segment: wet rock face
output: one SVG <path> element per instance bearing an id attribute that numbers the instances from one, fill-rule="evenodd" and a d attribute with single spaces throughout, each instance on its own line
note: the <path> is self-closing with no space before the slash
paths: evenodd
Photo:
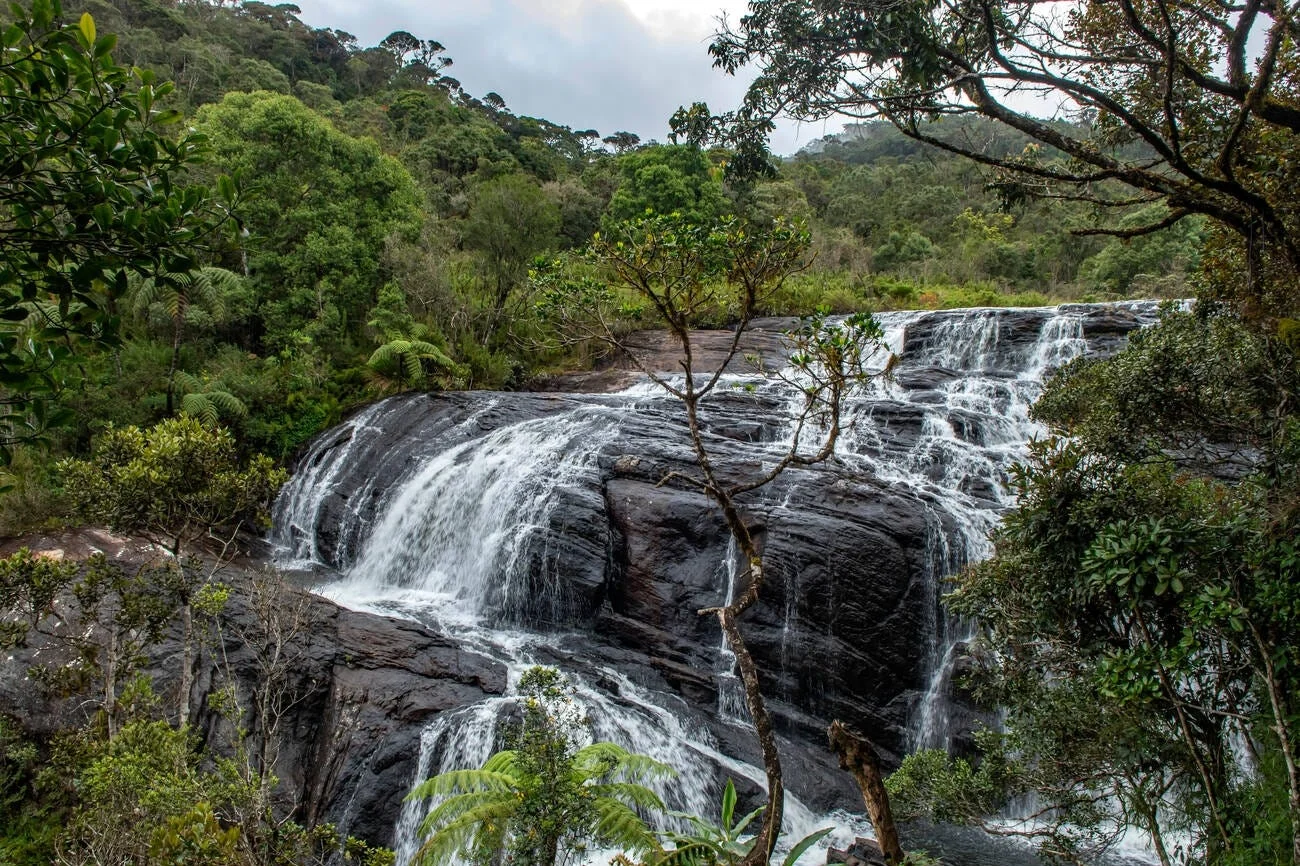
<path id="1" fill-rule="evenodd" d="M 749 517 L 764 546 L 768 578 L 759 605 L 746 616 L 745 627 L 784 733 L 821 744 L 826 720 L 839 716 L 872 733 L 886 751 L 899 751 L 911 701 L 920 687 L 928 651 L 922 621 L 930 589 L 924 578 L 926 501 L 897 493 L 843 467 L 827 466 L 790 472 L 747 502 Z M 598 471 L 556 491 L 543 543 L 534 546 L 521 576 L 526 591 L 512 593 L 512 608 L 498 611 L 502 622 L 523 623 L 532 628 L 580 628 L 640 655 L 686 694 L 703 700 L 712 691 L 720 634 L 716 621 L 697 612 L 721 603 L 729 539 L 717 508 L 697 491 L 670 479 L 673 473 L 694 474 L 684 421 L 673 405 L 628 410 L 614 439 L 601 450 Z M 418 454 L 447 431 L 462 431 L 485 395 L 449 394 L 404 399 L 397 406 L 400 430 L 367 450 L 379 460 L 378 473 L 419 459 Z M 755 417 L 777 417 L 777 404 L 755 410 L 755 399 L 724 395 L 710 409 L 711 446 L 721 455 L 720 470 L 734 478 L 748 477 L 762 466 L 761 443 L 772 435 L 755 429 Z M 573 408 L 584 398 L 553 398 L 529 394 L 497 394 L 492 418 L 517 422 Z M 369 495 L 371 473 L 363 456 L 354 470 L 336 481 L 330 500 L 377 511 L 383 499 Z M 337 522 L 333 504 L 320 513 L 326 538 Z M 375 519 L 373 513 L 353 522 L 359 534 Z M 426 423 L 414 429 L 407 423 L 419 407 Z M 481 418 L 471 425 L 476 435 L 487 431 Z M 356 540 L 339 539 L 342 548 L 356 548 Z M 443 449 L 459 443 L 446 436 Z"/>
<path id="2" fill-rule="evenodd" d="M 791 754 L 789 787 L 814 807 L 857 806 L 858 796 L 825 750 L 825 725 L 837 718 L 865 733 L 891 763 L 908 747 L 908 732 L 927 687 L 944 626 L 936 604 L 940 579 L 962 565 L 1006 503 L 1002 491 L 1006 461 L 1025 436 L 1027 403 L 1042 371 L 1084 350 L 1112 352 L 1129 332 L 1151 318 L 1150 306 L 1078 307 L 1067 317 L 1046 309 L 907 314 L 899 345 L 903 358 L 892 385 L 850 411 L 841 445 L 848 458 L 788 472 L 741 503 L 766 556 L 761 600 L 741 622 L 764 679 L 764 693 Z M 530 515 L 495 544 L 510 554 L 487 572 L 486 623 L 556 634 L 556 657 L 566 664 L 610 669 L 656 690 L 667 690 L 710 725 L 718 719 L 721 637 L 716 621 L 697 612 L 725 601 L 729 539 L 719 512 L 687 479 L 697 472 L 681 407 L 648 391 L 643 394 L 454 394 L 406 396 L 375 405 L 318 441 L 299 467 L 276 512 L 279 540 L 297 558 L 312 558 L 372 581 L 377 589 L 419 587 L 426 573 L 446 566 L 412 555 L 391 571 L 366 572 L 378 525 L 414 501 L 397 491 L 475 477 L 493 506 Z M 723 479 L 750 479 L 770 464 L 773 444 L 784 440 L 789 393 L 761 387 L 755 392 L 721 389 L 707 404 L 703 435 Z M 488 471 L 493 460 L 541 475 L 514 486 Z M 726 754 L 753 760 L 752 746 L 714 725 Z M 385 539 L 385 545 L 418 547 L 430 524 L 417 522 L 413 535 Z M 502 434 L 524 429 L 553 431 L 526 448 Z M 382 712 L 400 716 L 405 705 L 393 698 Z M 467 522 L 461 535 L 498 530 Z M 417 475 L 438 460 L 439 478 Z M 419 507 L 448 510 L 441 499 Z M 371 772 L 357 764 L 340 775 Z M 973 370 L 977 387 L 964 387 Z"/>
<path id="3" fill-rule="evenodd" d="M 920 618 L 929 592 L 923 579 L 924 505 L 831 470 L 791 472 L 749 507 L 750 521 L 764 548 L 766 579 L 758 604 L 743 620 L 748 643 L 766 677 L 765 689 L 784 733 L 821 744 L 827 719 L 844 717 L 871 730 L 886 748 L 898 750 L 910 691 L 917 689 L 926 652 Z M 728 556 L 728 537 L 714 506 L 695 491 L 665 490 L 647 478 L 615 477 L 605 482 L 610 519 L 619 532 L 618 567 L 611 575 L 606 608 L 595 610 L 594 631 L 688 672 L 715 672 L 720 635 L 716 621 L 697 612 L 722 602 L 720 565 Z M 688 689 L 695 677 L 682 675 L 677 684 Z"/>

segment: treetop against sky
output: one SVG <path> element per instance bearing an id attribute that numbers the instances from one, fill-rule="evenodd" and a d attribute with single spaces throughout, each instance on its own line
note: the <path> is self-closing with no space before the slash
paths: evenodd
<path id="1" fill-rule="evenodd" d="M 747 0 L 478 0 L 474 2 L 403 0 L 374 4 L 358 0 L 299 0 L 303 20 L 314 26 L 340 29 L 356 35 L 363 44 L 376 44 L 394 30 L 406 30 L 421 38 L 441 41 L 456 64 L 448 71 L 472 93 L 498 92 L 512 111 L 580 128 L 596 127 L 604 136 L 619 130 L 633 131 L 644 140 L 667 138 L 669 117 L 679 106 L 700 100 L 719 106 L 739 104 L 747 82 L 744 77 L 730 77 L 713 68 L 706 48 L 722 14 L 735 21 L 747 10 Z M 776 153 L 792 153 L 813 139 L 841 131 L 838 121 L 825 124 L 782 123 L 772 139 Z"/>

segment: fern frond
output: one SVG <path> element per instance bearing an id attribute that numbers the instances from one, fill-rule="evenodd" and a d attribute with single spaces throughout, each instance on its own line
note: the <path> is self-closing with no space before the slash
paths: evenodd
<path id="1" fill-rule="evenodd" d="M 631 807 L 617 800 L 605 798 L 595 798 L 592 803 L 596 816 L 594 831 L 596 838 L 607 844 L 637 853 L 657 848 L 657 840 L 642 819 Z"/>
<path id="2" fill-rule="evenodd" d="M 420 358 L 416 355 L 408 353 L 402 356 L 403 368 L 403 373 L 406 381 L 414 383 L 419 381 L 422 377 L 423 369 Z"/>
<path id="3" fill-rule="evenodd" d="M 487 847 L 499 848 L 504 836 L 509 810 L 502 812 L 498 802 L 467 811 L 455 820 L 439 829 L 426 841 L 413 858 L 413 863 L 428 866 L 442 866 L 458 853 L 463 852 L 477 841 L 487 841 Z M 422 832 L 428 831 L 422 824 Z"/>
<path id="4" fill-rule="evenodd" d="M 468 769 L 451 771 L 437 775 L 419 784 L 405 798 L 410 800 L 483 791 L 511 791 L 519 787 L 519 779 L 516 775 L 495 769 L 488 769 L 486 765 L 484 769 Z"/>
<path id="5" fill-rule="evenodd" d="M 644 810 L 657 811 L 663 811 L 664 805 L 659 795 L 648 787 L 632 782 L 620 782 L 601 783 L 588 786 L 594 795 L 620 801 Z"/>
<path id="6" fill-rule="evenodd" d="M 517 798 L 514 791 L 480 791 L 460 794 L 448 798 L 427 814 L 420 824 L 421 833 L 441 832 L 444 828 L 457 824 L 470 814 L 487 814 L 500 816 L 504 820 L 513 811 L 517 804 Z"/>
<path id="7" fill-rule="evenodd" d="M 206 392 L 207 397 L 218 409 L 224 415 L 228 417 L 245 418 L 247 414 L 247 408 L 241 400 L 228 392 L 220 390 Z"/>
<path id="8" fill-rule="evenodd" d="M 596 742 L 581 749 L 574 755 L 574 768 L 586 779 L 614 778 L 631 780 L 668 778 L 675 775 L 673 768 L 648 756 L 630 752 L 617 744 L 606 742 Z"/>
<path id="9" fill-rule="evenodd" d="M 505 774 L 519 779 L 518 759 L 520 754 L 515 750 L 502 750 L 491 755 L 484 763 L 481 769 L 486 772 Z"/>
<path id="10" fill-rule="evenodd" d="M 681 843 L 673 850 L 666 850 L 656 854 L 647 860 L 647 866 L 711 866 L 725 862 L 726 853 L 707 842 L 699 840 Z"/>
<path id="11" fill-rule="evenodd" d="M 204 390 L 204 383 L 197 377 L 183 370 L 177 370 L 174 374 L 175 383 L 179 390 L 188 393 L 202 393 Z"/>
<path id="12" fill-rule="evenodd" d="M 133 278 L 129 283 L 128 291 L 131 297 L 131 307 L 137 318 L 143 319 L 147 318 L 149 309 L 156 304 L 161 304 L 165 306 L 165 291 L 159 283 L 152 279 L 145 279 Z"/>
<path id="13" fill-rule="evenodd" d="M 215 427 L 220 419 L 218 407 L 209 399 L 208 394 L 198 393 L 191 393 L 183 396 L 180 409 L 182 414 L 192 417 L 197 418 L 204 427 Z"/>
<path id="14" fill-rule="evenodd" d="M 405 341 L 392 341 L 375 349 L 367 361 L 368 366 L 375 368 L 381 368 L 390 366 L 398 356 L 404 352 Z"/>

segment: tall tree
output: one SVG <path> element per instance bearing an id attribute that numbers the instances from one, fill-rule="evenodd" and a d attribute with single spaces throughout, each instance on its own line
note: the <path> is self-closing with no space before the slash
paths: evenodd
<path id="1" fill-rule="evenodd" d="M 383 282 L 379 264 L 385 240 L 391 235 L 412 235 L 420 226 L 419 194 L 408 172 L 395 159 L 383 154 L 372 140 L 350 137 L 293 97 L 265 92 L 228 94 L 221 102 L 199 110 L 198 127 L 211 140 L 215 167 L 256 179 L 256 188 L 248 197 L 240 213 L 241 224 L 248 232 L 248 265 L 258 303 L 250 318 L 257 333 L 273 351 L 305 343 L 327 349 L 336 348 L 349 333 L 359 332 Z"/>
<path id="2" fill-rule="evenodd" d="M 674 126 L 691 140 L 721 137 L 739 150 L 729 167 L 742 172 L 767 166 L 763 143 L 775 116 L 885 118 L 912 138 L 971 158 L 1001 173 L 1003 192 L 1010 200 L 1034 195 L 1076 200 L 1114 209 L 1159 202 L 1166 206 L 1140 225 L 1105 225 L 1085 231 L 1137 238 L 1196 214 L 1205 215 L 1230 236 L 1244 278 L 1236 289 L 1241 306 L 1273 317 L 1297 315 L 1300 296 L 1289 288 L 1300 271 L 1300 239 L 1293 188 L 1300 106 L 1295 94 L 1300 70 L 1300 6 L 1292 2 L 1187 0 L 1095 0 L 1074 5 L 1010 0 L 874 0 L 836 5 L 793 0 L 753 0 L 736 27 L 724 26 L 709 49 L 716 65 L 733 74 L 751 65 L 759 69 L 740 110 L 716 118 L 704 110 L 681 110 Z M 945 120 L 973 113 L 992 118 L 1042 144 L 1011 155 L 988 151 L 977 141 L 944 135 Z M 1050 106 L 1087 125 L 1071 127 L 1035 115 Z"/>
<path id="3" fill-rule="evenodd" d="M 855 315 L 838 324 L 810 319 L 788 335 L 795 381 L 803 398 L 793 420 L 795 432 L 785 453 L 756 473 L 723 466 L 704 433 L 709 404 L 753 317 L 791 274 L 803 269 L 810 237 L 804 228 L 780 220 L 763 229 L 729 218 L 703 223 L 678 213 L 619 223 L 593 241 L 584 257 L 597 276 L 562 268 L 538 274 L 545 291 L 543 302 L 571 338 L 593 341 L 622 354 L 684 407 L 688 437 L 698 472 L 669 474 L 661 483 L 682 485 L 716 502 L 740 559 L 734 595 L 726 604 L 698 612 L 716 618 L 736 662 L 763 759 L 768 789 L 763 822 L 740 866 L 766 865 L 778 842 L 784 811 L 784 776 L 773 720 L 763 696 L 758 666 L 749 651 L 740 622 L 744 614 L 757 603 L 765 580 L 763 552 L 753 530 L 747 497 L 793 467 L 813 465 L 831 457 L 840 436 L 840 411 L 847 396 L 869 378 L 870 361 L 881 349 L 879 326 L 869 316 Z M 612 309 L 629 302 L 645 305 L 648 319 L 666 328 L 681 348 L 681 379 L 651 370 L 613 325 Z M 714 371 L 698 370 L 694 332 L 703 321 L 721 317 L 734 321 L 734 333 Z"/>
<path id="4" fill-rule="evenodd" d="M 507 175 L 478 186 L 471 195 L 470 211 L 464 227 L 466 243 L 483 254 L 492 284 L 491 305 L 484 322 L 482 335 L 485 340 L 495 332 L 512 294 L 523 285 L 532 258 L 554 244 L 560 225 L 559 208 L 532 179 L 517 175 Z"/>
<path id="5" fill-rule="evenodd" d="M 680 213 L 697 222 L 707 223 L 726 212 L 726 202 L 721 185 L 704 153 L 695 145 L 666 145 L 645 148 L 622 156 L 618 161 L 621 181 L 608 206 L 609 221 L 616 222 L 636 219 L 651 213 L 664 215 Z"/>

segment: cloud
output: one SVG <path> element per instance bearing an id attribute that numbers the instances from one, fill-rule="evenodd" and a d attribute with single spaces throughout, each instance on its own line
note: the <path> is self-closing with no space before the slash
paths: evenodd
<path id="1" fill-rule="evenodd" d="M 297 0 L 304 20 L 311 25 L 345 30 L 371 46 L 396 29 L 441 42 L 456 63 L 448 70 L 471 94 L 499 93 L 513 112 L 545 118 L 577 129 L 596 128 L 604 135 L 627 129 L 646 140 L 667 138 L 669 117 L 678 106 L 704 100 L 716 111 L 736 106 L 748 82 L 712 69 L 706 46 L 722 10 L 734 18 L 744 10 L 744 0 L 479 0 L 398 0 L 381 4 L 356 0 Z M 822 133 L 785 124 L 774 137 L 774 149 L 785 153 Z"/>

